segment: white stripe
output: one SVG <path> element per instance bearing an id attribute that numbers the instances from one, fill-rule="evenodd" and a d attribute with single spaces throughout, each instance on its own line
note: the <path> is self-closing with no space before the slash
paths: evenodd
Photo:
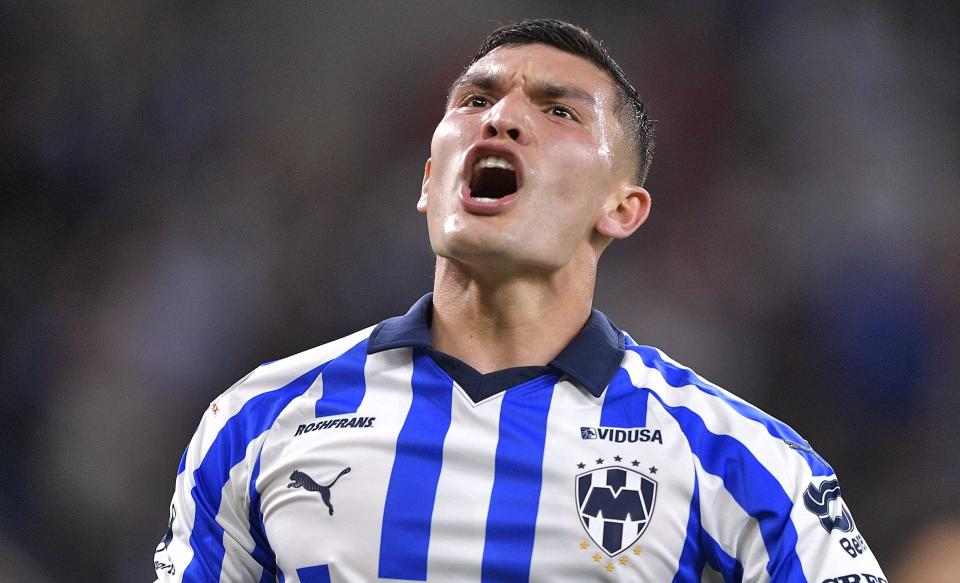
<path id="1" fill-rule="evenodd" d="M 227 583 L 261 578 L 262 567 L 250 556 L 255 545 L 249 530 L 249 480 L 253 466 L 266 436 L 266 432 L 249 444 L 243 460 L 231 469 L 229 479 L 223 488 L 220 509 L 216 520 L 224 529 L 223 543 L 225 551 L 220 576 L 220 582 Z"/>
<path id="2" fill-rule="evenodd" d="M 690 461 L 693 457 L 692 452 L 679 424 L 654 397 L 649 397 L 647 401 L 647 427 L 661 429 L 664 439 L 663 445 L 643 447 L 642 463 L 638 470 L 658 482 L 657 495 L 649 525 L 639 541 L 642 552 L 635 561 L 641 568 L 639 581 L 670 581 L 677 571 L 679 558 L 685 545 L 696 469 Z M 649 470 L 653 466 L 658 467 L 658 473 L 654 474 Z"/>
<path id="3" fill-rule="evenodd" d="M 700 494 L 701 524 L 703 529 L 714 539 L 727 554 L 739 560 L 744 567 L 743 580 L 758 583 L 768 583 L 770 574 L 765 570 L 769 558 L 756 520 L 747 514 L 726 490 L 720 478 L 706 472 L 698 460 L 693 458 L 698 471 Z"/>
<path id="4" fill-rule="evenodd" d="M 499 419 L 504 393 L 500 393 L 475 405 L 461 388 L 455 384 L 452 397 L 451 424 L 445 439 L 442 464 L 433 514 L 443 519 L 433 521 L 430 537 L 428 576 L 431 581 L 480 581 L 486 522 L 494 476 L 496 451 L 499 434 Z"/>
<path id="5" fill-rule="evenodd" d="M 580 549 L 579 543 L 588 538 L 581 526 L 576 489 L 576 475 L 585 471 L 577 468 L 578 463 L 584 462 L 585 449 L 596 442 L 583 440 L 580 431 L 581 426 L 599 426 L 601 400 L 566 380 L 555 384 L 548 414 L 542 470 L 543 477 L 537 516 L 537 528 L 531 562 L 531 571 L 538 574 L 541 580 L 590 580 L 603 571 L 589 558 L 597 548 Z M 592 523 L 602 525 L 602 521 L 593 518 Z"/>

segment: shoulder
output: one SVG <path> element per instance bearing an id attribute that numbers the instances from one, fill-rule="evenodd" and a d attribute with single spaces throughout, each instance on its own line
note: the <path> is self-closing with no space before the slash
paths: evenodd
<path id="1" fill-rule="evenodd" d="M 218 410 L 228 413 L 235 413 L 252 399 L 265 400 L 284 400 L 293 393 L 302 394 L 329 363 L 355 350 L 363 351 L 366 341 L 375 326 L 370 326 L 361 330 L 343 337 L 287 357 L 262 364 L 242 378 L 216 398 L 210 406 L 216 405 Z"/>
<path id="2" fill-rule="evenodd" d="M 283 411 L 313 386 L 326 366 L 353 351 L 364 349 L 366 340 L 373 326 L 360 331 L 280 360 L 264 363 L 243 377 L 214 399 L 202 416 L 198 427 L 180 464 L 179 474 L 189 467 L 199 467 L 200 463 L 233 466 L 243 455 L 249 444 L 262 435 L 275 423 Z"/>
<path id="3" fill-rule="evenodd" d="M 682 453 L 675 450 L 679 461 L 690 455 L 694 479 L 693 498 L 699 501 L 699 525 L 705 541 L 713 539 L 722 557 L 735 557 L 743 569 L 744 580 L 775 572 L 792 580 L 821 580 L 833 573 L 881 571 L 858 534 L 850 512 L 842 498 L 837 478 L 831 466 L 789 425 L 703 378 L 654 347 L 636 345 L 628 336 L 623 366 L 634 388 L 647 392 L 648 420 L 664 427 L 664 434 L 681 435 Z"/>
<path id="4" fill-rule="evenodd" d="M 833 470 L 792 427 L 732 393 L 705 379 L 688 367 L 677 362 L 658 349 L 637 344 L 627 337 L 623 366 L 635 386 L 649 389 L 652 398 L 677 422 L 694 451 L 702 463 L 714 465 L 719 451 L 732 456 L 745 457 L 771 473 L 791 475 L 795 478 L 833 475 Z M 709 451 L 711 460 L 703 459 Z"/>

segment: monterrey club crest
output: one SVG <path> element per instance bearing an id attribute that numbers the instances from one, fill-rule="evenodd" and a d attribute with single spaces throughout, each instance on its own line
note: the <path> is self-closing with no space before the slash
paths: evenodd
<path id="1" fill-rule="evenodd" d="M 646 529 L 652 516 L 657 492 L 657 482 L 649 477 L 634 470 L 618 466 L 607 466 L 581 473 L 576 478 L 576 495 L 581 524 L 593 542 L 611 557 L 623 552 L 637 541 Z"/>

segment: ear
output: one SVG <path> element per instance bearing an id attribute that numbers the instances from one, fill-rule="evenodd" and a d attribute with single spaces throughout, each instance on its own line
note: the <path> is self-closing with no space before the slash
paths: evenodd
<path id="1" fill-rule="evenodd" d="M 597 232 L 612 239 L 622 239 L 628 237 L 639 228 L 648 217 L 651 205 L 651 196 L 644 188 L 634 185 L 624 185 L 618 195 L 609 199 L 602 209 L 595 226 Z"/>
<path id="2" fill-rule="evenodd" d="M 428 197 L 427 193 L 429 184 L 431 168 L 431 160 L 429 157 L 425 163 L 424 174 L 422 184 L 421 196 L 420 197 L 417 204 L 417 210 L 422 213 L 426 213 L 427 207 L 427 201 Z"/>

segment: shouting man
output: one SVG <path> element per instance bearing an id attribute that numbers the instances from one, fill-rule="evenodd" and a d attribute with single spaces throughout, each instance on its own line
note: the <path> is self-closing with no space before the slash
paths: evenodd
<path id="1" fill-rule="evenodd" d="M 639 95 L 600 44 L 579 27 L 548 19 L 502 27 L 489 36 L 472 62 L 450 88 L 445 114 L 434 132 L 417 209 L 425 215 L 436 260 L 435 287 L 404 315 L 253 371 L 212 403 L 183 457 L 172 504 L 170 528 L 154 559 L 160 581 L 338 583 L 384 581 L 484 582 L 633 581 L 881 582 L 886 580 L 843 501 L 833 469 L 791 428 L 707 381 L 650 346 L 640 346 L 591 305 L 598 263 L 607 244 L 630 236 L 647 219 L 652 199 L 642 186 L 651 162 L 653 129 Z"/>

